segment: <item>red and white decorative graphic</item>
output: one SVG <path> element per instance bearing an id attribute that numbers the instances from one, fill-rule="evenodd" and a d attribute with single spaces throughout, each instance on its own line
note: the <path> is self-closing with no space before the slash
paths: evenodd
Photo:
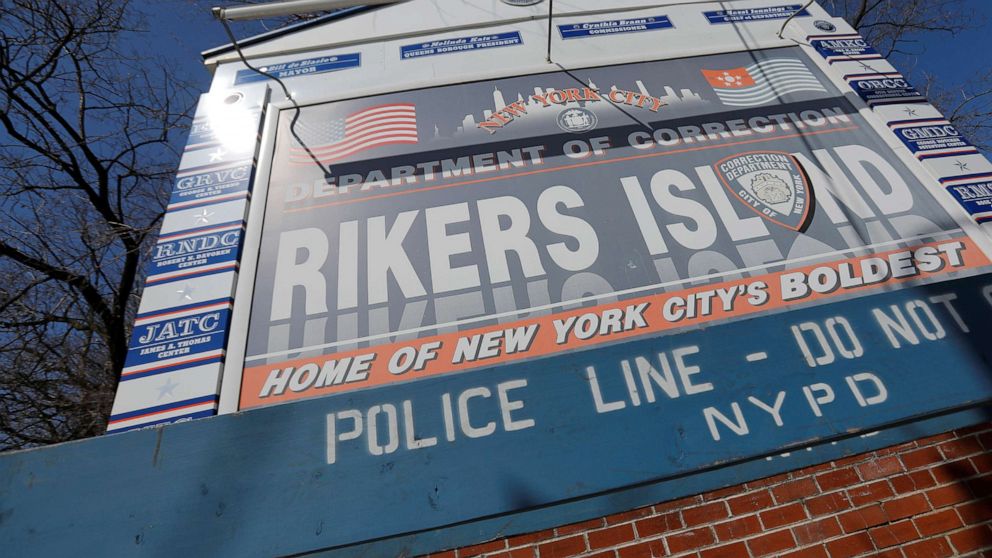
<path id="1" fill-rule="evenodd" d="M 740 107 L 760 106 L 777 100 L 783 95 L 799 92 L 826 92 L 825 88 L 807 67 L 800 60 L 783 58 L 763 61 L 745 67 L 722 70 L 702 70 L 703 74 L 716 93 L 722 103 L 727 106 Z"/>
<path id="2" fill-rule="evenodd" d="M 298 138 L 297 147 L 292 148 L 290 160 L 295 163 L 311 163 L 314 158 L 323 163 L 339 160 L 366 150 L 393 144 L 417 144 L 418 137 L 415 105 L 406 103 L 380 105 L 364 109 L 341 118 L 299 123 L 293 130 Z"/>

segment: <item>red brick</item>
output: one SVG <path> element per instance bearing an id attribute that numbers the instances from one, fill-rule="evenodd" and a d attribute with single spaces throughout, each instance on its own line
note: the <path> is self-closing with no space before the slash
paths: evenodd
<path id="1" fill-rule="evenodd" d="M 730 515 L 724 502 L 715 502 L 696 507 L 683 510 L 682 515 L 683 520 L 688 527 L 692 527 L 713 522 L 726 518 Z"/>
<path id="2" fill-rule="evenodd" d="M 621 513 L 610 515 L 605 518 L 607 525 L 613 525 L 623 523 L 650 516 L 654 513 L 651 507 L 644 507 Z"/>
<path id="3" fill-rule="evenodd" d="M 750 512 L 766 509 L 773 505 L 773 500 L 770 491 L 764 490 L 752 492 L 738 497 L 731 498 L 727 501 L 733 515 L 738 515 Z"/>
<path id="4" fill-rule="evenodd" d="M 618 554 L 620 558 L 658 558 L 667 556 L 662 539 L 656 539 L 625 547 L 618 549 Z"/>
<path id="5" fill-rule="evenodd" d="M 976 434 L 988 431 L 992 428 L 992 424 L 988 423 L 984 423 L 982 424 L 976 425 L 963 428 L 956 430 L 955 433 L 960 437 Z"/>
<path id="6" fill-rule="evenodd" d="M 834 465 L 839 468 L 857 464 L 865 461 L 872 458 L 871 454 L 861 454 L 840 459 L 834 461 Z"/>
<path id="7" fill-rule="evenodd" d="M 992 521 L 992 501 L 988 500 L 980 500 L 982 501 L 969 502 L 956 507 L 958 513 L 966 525 L 971 525 L 988 521 Z"/>
<path id="8" fill-rule="evenodd" d="M 936 538 L 928 539 L 902 547 L 906 558 L 939 558 L 953 556 L 954 554 L 947 540 L 942 538 Z"/>
<path id="9" fill-rule="evenodd" d="M 901 456 L 901 459 L 906 468 L 909 470 L 926 467 L 930 465 L 943 462 L 943 457 L 936 447 L 927 447 L 921 449 L 906 453 Z"/>
<path id="10" fill-rule="evenodd" d="M 717 537 L 721 542 L 736 539 L 741 539 L 760 532 L 762 528 L 757 515 L 750 515 L 715 525 L 714 527 Z"/>
<path id="11" fill-rule="evenodd" d="M 810 547 L 780 555 L 778 558 L 828 558 L 828 554 L 824 546 L 817 546 L 815 547 Z"/>
<path id="12" fill-rule="evenodd" d="M 633 541 L 635 537 L 633 525 L 629 523 L 594 531 L 589 532 L 587 536 L 590 549 L 592 550 L 614 546 L 618 546 L 626 542 Z"/>
<path id="13" fill-rule="evenodd" d="M 489 555 L 487 558 L 535 558 L 535 549 L 532 547 L 527 547 L 525 548 L 518 548 L 504 552 Z M 608 556 L 614 556 L 611 552 Z"/>
<path id="14" fill-rule="evenodd" d="M 905 475 L 901 475 L 888 479 L 897 494 L 903 494 L 921 490 L 935 486 L 937 484 L 928 470 L 912 471 Z"/>
<path id="15" fill-rule="evenodd" d="M 972 456 L 970 460 L 975 469 L 981 474 L 992 472 L 992 454 L 984 453 L 983 454 Z"/>
<path id="16" fill-rule="evenodd" d="M 857 470 L 862 479 L 866 481 L 874 480 L 894 475 L 903 471 L 903 467 L 900 461 L 897 457 L 884 457 L 872 460 L 857 466 Z"/>
<path id="17" fill-rule="evenodd" d="M 656 504 L 654 507 L 656 513 L 663 513 L 688 507 L 702 503 L 702 496 L 693 496 L 660 504 Z"/>
<path id="18" fill-rule="evenodd" d="M 982 525 L 966 529 L 948 536 L 955 550 L 959 553 L 968 553 L 992 546 L 992 530 L 989 525 Z"/>
<path id="19" fill-rule="evenodd" d="M 823 492 L 827 492 L 841 488 L 845 488 L 852 485 L 860 482 L 861 480 L 854 468 L 844 468 L 824 473 L 816 476 L 816 480 Z"/>
<path id="20" fill-rule="evenodd" d="M 797 522 L 806 519 L 807 515 L 802 505 L 796 503 L 764 511 L 759 514 L 762 523 L 766 529 L 772 529 Z"/>
<path id="21" fill-rule="evenodd" d="M 749 555 L 745 543 L 741 542 L 700 551 L 700 558 L 737 558 Z"/>
<path id="22" fill-rule="evenodd" d="M 968 480 L 965 483 L 973 494 L 977 497 L 981 498 L 985 497 L 992 496 L 992 474 Z"/>
<path id="23" fill-rule="evenodd" d="M 832 463 L 829 462 L 804 468 L 795 472 L 797 476 L 814 476 L 820 473 L 835 470 L 836 466 Z"/>
<path id="24" fill-rule="evenodd" d="M 581 536 L 573 536 L 575 537 L 566 538 L 544 543 L 538 546 L 539 554 L 542 558 L 564 558 L 586 551 L 585 539 Z"/>
<path id="25" fill-rule="evenodd" d="M 672 553 L 680 553 L 692 549 L 696 549 L 710 545 L 716 541 L 710 528 L 700 528 L 669 536 L 665 538 L 669 548 Z"/>
<path id="26" fill-rule="evenodd" d="M 920 533 L 925 536 L 930 536 L 947 532 L 962 526 L 962 522 L 957 512 L 952 509 L 946 509 L 936 513 L 923 516 L 915 517 L 914 522 Z"/>
<path id="27" fill-rule="evenodd" d="M 926 495 L 935 509 L 971 500 L 973 497 L 968 489 L 962 485 L 950 485 L 948 486 L 940 487 L 927 491 Z"/>
<path id="28" fill-rule="evenodd" d="M 929 437 L 923 440 L 916 441 L 921 445 L 929 445 L 936 444 L 940 442 L 955 439 L 959 436 L 955 433 L 951 432 L 941 434 Z"/>
<path id="29" fill-rule="evenodd" d="M 745 485 L 741 484 L 712 491 L 702 495 L 704 502 L 709 501 L 726 499 L 728 497 L 743 493 L 746 489 Z"/>
<path id="30" fill-rule="evenodd" d="M 488 553 L 507 548 L 506 545 L 506 539 L 500 539 L 463 548 L 458 550 L 459 558 L 463 558 L 471 556 L 475 556 Z"/>
<path id="31" fill-rule="evenodd" d="M 554 529 L 549 529 L 532 533 L 513 536 L 507 539 L 508 547 L 522 546 L 532 544 L 540 541 L 549 539 L 554 537 Z"/>
<path id="32" fill-rule="evenodd" d="M 812 478 L 807 477 L 782 484 L 771 489 L 773 495 L 778 504 L 782 504 L 801 499 L 818 493 L 818 487 Z"/>
<path id="33" fill-rule="evenodd" d="M 746 483 L 748 490 L 752 490 L 772 486 L 787 481 L 792 477 L 792 473 L 783 473 L 778 475 L 757 480 Z"/>
<path id="34" fill-rule="evenodd" d="M 838 517 L 842 527 L 846 533 L 850 533 L 861 530 L 888 522 L 888 518 L 879 504 L 843 513 Z"/>
<path id="35" fill-rule="evenodd" d="M 984 449 L 992 449 L 992 432 L 985 432 L 977 436 Z"/>
<path id="36" fill-rule="evenodd" d="M 809 522 L 796 526 L 792 529 L 797 544 L 801 546 L 807 545 L 822 541 L 842 534 L 841 528 L 836 517 L 829 517 L 821 520 Z"/>
<path id="37" fill-rule="evenodd" d="M 857 507 L 869 503 L 877 502 L 895 495 L 887 481 L 883 480 L 851 488 L 847 492 L 853 505 Z"/>
<path id="38" fill-rule="evenodd" d="M 429 554 L 429 558 L 456 558 L 456 550 L 450 550 L 445 552 L 435 553 Z"/>
<path id="39" fill-rule="evenodd" d="M 873 542 L 876 548 L 885 548 L 905 543 L 920 538 L 919 533 L 910 520 L 906 520 L 899 522 L 875 527 L 869 530 L 869 535 Z"/>
<path id="40" fill-rule="evenodd" d="M 939 445 L 939 449 L 946 459 L 951 460 L 975 454 L 981 452 L 983 448 L 977 438 L 978 437 L 971 436 L 943 443 Z"/>
<path id="41" fill-rule="evenodd" d="M 815 516 L 833 513 L 852 508 L 853 506 L 845 492 L 835 492 L 828 494 L 811 498 L 804 502 L 811 515 Z"/>
<path id="42" fill-rule="evenodd" d="M 592 529 L 596 529 L 604 526 L 604 521 L 602 517 L 590 520 L 571 524 L 556 528 L 556 534 L 560 537 L 587 531 Z"/>
<path id="43" fill-rule="evenodd" d="M 915 441 L 913 441 L 877 450 L 875 453 L 880 456 L 886 455 L 901 454 L 914 449 L 918 446 Z"/>
<path id="44" fill-rule="evenodd" d="M 957 461 L 944 463 L 929 469 L 938 483 L 946 483 L 957 482 L 971 477 L 976 475 L 977 471 L 968 459 L 962 459 Z"/>
<path id="45" fill-rule="evenodd" d="M 583 558 L 616 558 L 616 553 L 613 549 L 601 552 L 590 555 L 583 555 Z"/>
<path id="46" fill-rule="evenodd" d="M 635 522 L 637 533 L 642 537 L 647 537 L 681 529 L 684 525 L 678 512 L 664 514 L 647 518 Z"/>
<path id="47" fill-rule="evenodd" d="M 882 507 L 889 519 L 894 521 L 895 520 L 921 514 L 931 510 L 930 505 L 923 494 L 915 494 L 888 501 L 882 503 Z"/>
<path id="48" fill-rule="evenodd" d="M 867 533 L 857 533 L 840 539 L 836 539 L 827 543 L 827 550 L 832 558 L 847 558 L 864 554 L 874 550 L 873 545 Z"/>
<path id="49" fill-rule="evenodd" d="M 781 552 L 795 547 L 795 542 L 792 533 L 786 530 L 776 532 L 754 538 L 747 541 L 747 545 L 751 552 L 752 556 L 758 557 Z"/>
<path id="50" fill-rule="evenodd" d="M 873 553 L 873 558 L 904 558 L 904 555 L 901 549 L 894 548 L 892 549 L 884 550 Z"/>

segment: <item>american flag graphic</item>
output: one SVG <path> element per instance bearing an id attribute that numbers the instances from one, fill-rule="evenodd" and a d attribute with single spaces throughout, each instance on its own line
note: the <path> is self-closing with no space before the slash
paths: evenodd
<path id="1" fill-rule="evenodd" d="M 825 88 L 806 66 L 798 59 L 774 59 L 759 62 L 747 67 L 724 70 L 702 70 L 702 72 L 724 105 L 736 107 L 759 106 L 773 101 L 786 94 L 805 91 L 826 92 Z"/>
<path id="2" fill-rule="evenodd" d="M 298 146 L 291 149 L 290 160 L 295 163 L 309 163 L 313 161 L 306 149 L 307 147 L 320 162 L 325 163 L 341 159 L 362 151 L 386 145 L 397 144 L 414 144 L 418 142 L 415 105 L 406 103 L 380 105 L 360 110 L 345 117 L 314 121 L 301 121 L 294 129 L 296 134 L 306 147 Z"/>

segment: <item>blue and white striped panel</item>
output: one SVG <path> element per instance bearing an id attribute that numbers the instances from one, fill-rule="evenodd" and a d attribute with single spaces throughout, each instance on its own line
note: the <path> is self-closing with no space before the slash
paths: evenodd
<path id="1" fill-rule="evenodd" d="M 267 99 L 268 87 L 261 83 L 232 91 L 202 95 L 159 236 L 146 270 L 146 281 L 107 431 L 115 432 L 215 415 L 245 226 L 263 113 L 262 108 Z"/>
<path id="2" fill-rule="evenodd" d="M 811 35 L 806 38 L 810 43 L 830 65 L 830 70 L 841 76 L 884 123 L 899 141 L 926 169 L 936 180 L 936 184 L 959 203 L 977 223 L 992 223 L 992 165 L 982 153 L 963 137 L 944 115 L 911 86 L 895 68 L 885 60 L 857 33 L 832 35 Z"/>

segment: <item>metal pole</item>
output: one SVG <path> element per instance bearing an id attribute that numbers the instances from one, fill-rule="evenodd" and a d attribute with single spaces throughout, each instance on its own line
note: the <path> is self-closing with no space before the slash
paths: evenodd
<path id="1" fill-rule="evenodd" d="M 547 49 L 546 60 L 548 63 L 552 63 L 551 55 L 552 41 L 552 28 L 553 6 L 553 0 L 549 0 L 548 23 L 548 28 Z"/>
<path id="2" fill-rule="evenodd" d="M 279 2 L 246 6 L 222 7 L 216 7 L 212 8 L 213 15 L 219 19 L 236 20 L 258 19 L 322 11 L 327 11 L 363 5 L 373 5 L 397 3 L 405 0 L 287 0 Z"/>

